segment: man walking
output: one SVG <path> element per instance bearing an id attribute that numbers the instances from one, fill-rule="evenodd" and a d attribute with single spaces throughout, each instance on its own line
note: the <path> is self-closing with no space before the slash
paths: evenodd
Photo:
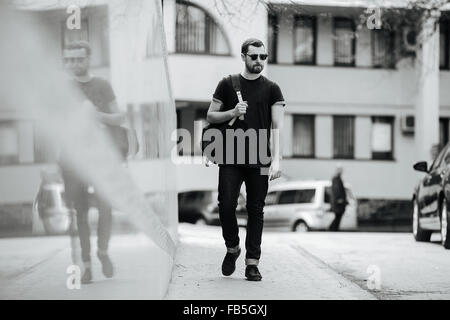
<path id="1" fill-rule="evenodd" d="M 222 232 L 227 250 L 222 266 L 222 274 L 229 277 L 235 270 L 235 263 L 241 252 L 237 220 L 235 212 L 242 182 L 245 182 L 247 198 L 246 206 L 248 214 L 247 231 L 245 244 L 246 252 L 246 264 L 245 277 L 251 281 L 260 281 L 262 277 L 259 271 L 258 266 L 261 254 L 261 243 L 263 227 L 263 212 L 268 186 L 268 180 L 274 180 L 281 176 L 280 158 L 281 160 L 280 144 L 285 102 L 281 91 L 278 85 L 261 75 L 268 56 L 264 45 L 259 39 L 248 39 L 241 46 L 241 58 L 244 63 L 245 68 L 239 76 L 239 85 L 243 101 L 239 101 L 231 79 L 227 77 L 220 81 L 213 95 L 212 101 L 207 114 L 207 120 L 211 123 L 221 123 L 235 121 L 231 128 L 236 132 L 256 133 L 257 142 L 244 144 L 234 148 L 237 158 L 245 158 L 245 162 L 219 163 L 219 179 L 218 192 L 219 214 L 222 227 Z M 262 151 L 269 157 L 266 162 L 261 155 Z M 257 161 L 253 162 L 252 154 L 257 154 Z M 273 141 L 270 145 L 271 136 Z"/>
<path id="2" fill-rule="evenodd" d="M 125 120 L 125 115 L 119 111 L 112 88 L 108 81 L 92 75 L 89 71 L 91 49 L 89 43 L 82 41 L 69 44 L 64 51 L 65 66 L 71 71 L 74 77 L 75 84 L 84 94 L 86 99 L 84 106 L 96 107 L 96 116 L 102 127 L 112 127 L 121 125 Z M 90 230 L 88 222 L 89 199 L 88 184 L 80 178 L 78 173 L 66 167 L 62 160 L 62 173 L 65 185 L 65 192 L 68 205 L 76 210 L 77 216 L 77 223 L 84 269 L 81 281 L 83 283 L 90 283 L 92 279 L 90 248 Z M 104 275 L 110 279 L 113 275 L 113 265 L 107 253 L 111 233 L 112 221 L 112 209 L 108 201 L 97 196 L 97 203 L 99 214 L 98 228 L 97 235 L 98 239 L 97 248 L 98 246 L 97 255 L 102 265 L 102 270 Z"/>
<path id="3" fill-rule="evenodd" d="M 330 231 L 338 231 L 339 229 L 340 222 L 345 211 L 347 204 L 348 204 L 346 194 L 345 188 L 341 177 L 343 170 L 342 165 L 337 165 L 335 174 L 332 179 L 331 198 L 331 206 L 332 210 L 335 214 L 335 217 L 329 228 Z"/>

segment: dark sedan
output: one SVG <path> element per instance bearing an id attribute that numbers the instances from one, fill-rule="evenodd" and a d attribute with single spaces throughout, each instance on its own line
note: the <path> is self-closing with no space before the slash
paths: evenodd
<path id="1" fill-rule="evenodd" d="M 218 193 L 216 190 L 191 190 L 193 191 L 181 192 L 178 195 L 179 222 L 183 222 L 199 224 L 216 225 L 220 224 L 218 205 L 217 203 Z M 236 209 L 236 213 L 238 220 L 238 224 L 242 225 L 246 225 L 246 219 L 245 198 L 241 193 L 238 200 L 238 204 Z"/>
<path id="2" fill-rule="evenodd" d="M 441 151 L 434 160 L 429 169 L 426 161 L 419 162 L 414 165 L 414 169 L 426 174 L 420 181 L 415 189 L 413 197 L 413 235 L 417 241 L 430 241 L 432 233 L 438 231 L 441 233 L 442 243 L 446 249 L 450 249 L 449 224 L 448 225 L 449 218 L 448 207 L 450 199 L 450 144 L 447 144 Z"/>

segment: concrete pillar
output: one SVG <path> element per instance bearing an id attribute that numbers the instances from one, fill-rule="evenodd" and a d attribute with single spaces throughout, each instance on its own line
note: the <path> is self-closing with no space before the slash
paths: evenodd
<path id="1" fill-rule="evenodd" d="M 415 107 L 416 117 L 416 128 L 415 132 L 416 152 L 416 160 L 432 160 L 432 147 L 439 143 L 439 24 L 433 33 L 433 27 L 435 19 L 439 19 L 438 17 L 439 11 L 436 16 L 427 20 L 423 25 L 422 34 L 422 40 L 418 41 L 422 43 L 422 47 L 417 49 L 417 54 L 416 65 L 418 77 L 418 87 Z"/>
<path id="2" fill-rule="evenodd" d="M 370 116 L 357 116 L 355 119 L 355 159 L 371 159 L 372 157 L 371 143 L 372 131 L 372 120 Z"/>
<path id="3" fill-rule="evenodd" d="M 329 115 L 317 115 L 315 118 L 315 150 L 317 158 L 333 158 L 333 117 Z"/>

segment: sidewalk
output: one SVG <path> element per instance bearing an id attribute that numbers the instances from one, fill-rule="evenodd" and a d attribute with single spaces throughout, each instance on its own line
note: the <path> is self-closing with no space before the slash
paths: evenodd
<path id="1" fill-rule="evenodd" d="M 235 273 L 230 277 L 224 277 L 221 273 L 221 265 L 225 252 L 220 227 L 180 224 L 179 228 L 180 242 L 177 253 L 174 270 L 166 299 L 175 300 L 179 299 L 194 300 L 199 299 L 216 300 L 238 299 L 272 300 L 281 299 L 287 300 L 300 299 L 376 299 L 372 294 L 345 278 L 305 251 L 300 249 L 287 237 L 281 237 L 276 233 L 264 233 L 260 268 L 263 278 L 262 282 L 250 282 L 245 280 L 244 250 L 238 260 Z M 244 248 L 245 229 L 240 228 L 241 247 Z"/>
<path id="2" fill-rule="evenodd" d="M 86 285 L 82 285 L 80 290 L 68 290 L 66 283 L 69 276 L 66 272 L 67 268 L 72 265 L 70 243 L 70 238 L 66 236 L 52 237 L 14 238 L 0 240 L 0 299 L 9 299 L 13 300 L 22 299 L 85 299 L 89 300 L 102 299 L 159 299 L 164 296 L 167 281 L 170 275 L 169 268 L 164 268 L 170 259 L 144 235 L 140 233 L 113 235 L 110 244 L 110 255 L 115 266 L 115 276 L 111 279 L 106 279 L 101 272 L 101 265 L 95 254 L 96 242 L 96 237 L 91 238 L 93 271 L 94 283 Z"/>

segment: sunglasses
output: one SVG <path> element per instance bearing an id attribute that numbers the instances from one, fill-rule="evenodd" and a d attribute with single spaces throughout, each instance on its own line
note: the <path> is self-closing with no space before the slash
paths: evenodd
<path id="1" fill-rule="evenodd" d="M 248 56 L 254 61 L 256 61 L 259 55 L 260 60 L 264 61 L 265 60 L 268 58 L 268 54 L 245 54 Z"/>

